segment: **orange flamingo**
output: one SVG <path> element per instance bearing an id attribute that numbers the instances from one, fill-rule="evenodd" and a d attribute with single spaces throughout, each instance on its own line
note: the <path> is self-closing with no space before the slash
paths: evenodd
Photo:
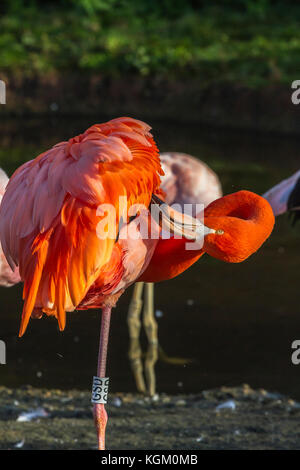
<path id="1" fill-rule="evenodd" d="M 134 287 L 127 318 L 130 340 L 129 357 L 137 389 L 139 392 L 146 393 L 146 384 L 148 394 L 153 397 L 156 391 L 155 364 L 159 355 L 164 356 L 167 361 L 173 362 L 177 360 L 167 358 L 159 346 L 156 321 L 154 311 L 154 283 L 149 283 L 137 282 Z M 196 209 L 197 204 L 206 206 L 223 195 L 220 181 L 215 172 L 202 161 L 188 154 L 175 152 L 160 153 L 161 164 L 164 174 L 161 179 L 161 188 L 165 196 L 164 199 L 167 204 L 178 204 L 183 212 L 185 204 L 191 204 L 192 214 L 197 217 Z M 141 312 L 143 304 L 142 296 L 144 291 L 143 325 L 148 341 L 148 347 L 144 364 L 146 383 L 143 376 L 142 352 L 139 339 L 141 327 Z"/>
<path id="2" fill-rule="evenodd" d="M 0 231 L 3 250 L 11 267 L 19 266 L 21 278 L 24 283 L 23 295 L 24 303 L 19 336 L 23 336 L 31 316 L 39 319 L 43 313 L 57 317 L 60 330 L 65 328 L 67 311 L 78 309 L 101 308 L 102 313 L 97 375 L 93 389 L 94 417 L 97 433 L 99 450 L 105 449 L 105 433 L 107 418 L 104 404 L 106 400 L 106 360 L 111 310 L 126 287 L 136 280 L 155 282 L 174 277 L 186 269 L 206 252 L 212 256 L 230 262 L 241 262 L 256 251 L 270 234 L 274 223 L 273 212 L 267 201 L 254 193 L 243 191 L 223 197 L 209 205 L 205 212 L 205 226 L 195 219 L 188 218 L 183 220 L 180 214 L 168 207 L 162 205 L 157 194 L 159 190 L 161 169 L 157 148 L 149 131 L 150 127 L 139 121 L 125 117 L 92 126 L 81 135 L 56 145 L 33 160 L 22 165 L 11 178 L 5 192 L 0 209 Z M 141 214 L 142 209 L 133 216 L 131 209 L 137 203 L 149 208 L 151 202 L 155 207 L 162 206 L 162 219 L 160 223 L 164 229 L 171 228 L 174 237 L 167 239 L 152 237 L 161 229 L 147 211 Z M 205 235 L 203 247 L 193 250 L 186 250 L 186 240 L 199 240 L 199 232 Z M 141 217 L 151 222 L 151 238 L 141 230 Z M 107 204 L 115 209 L 114 217 L 107 220 L 103 204 Z M 120 204 L 120 196 L 127 198 L 127 209 L 125 213 Z M 106 238 L 99 229 L 99 224 L 109 232 Z M 118 227 L 117 236 L 110 229 L 112 224 Z M 134 235 L 123 237 L 125 231 L 129 232 L 129 227 Z M 100 385 L 105 388 L 98 394 Z"/>

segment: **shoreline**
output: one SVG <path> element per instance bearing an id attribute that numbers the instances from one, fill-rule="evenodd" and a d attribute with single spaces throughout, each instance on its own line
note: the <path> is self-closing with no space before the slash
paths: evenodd
<path id="1" fill-rule="evenodd" d="M 254 390 L 246 384 L 239 387 L 223 387 L 190 395 L 172 395 L 162 394 L 152 399 L 137 394 L 125 393 L 117 393 L 111 394 L 107 407 L 109 418 L 107 432 L 107 446 L 109 450 L 144 449 L 148 450 L 169 449 L 191 450 L 200 449 L 299 449 L 298 426 L 300 410 L 300 404 L 278 393 L 264 390 Z M 38 389 L 27 386 L 16 389 L 0 387 L 0 449 L 95 449 L 96 445 L 89 391 L 68 390 L 70 391 Z M 23 414 L 33 410 L 41 416 L 27 421 Z"/>

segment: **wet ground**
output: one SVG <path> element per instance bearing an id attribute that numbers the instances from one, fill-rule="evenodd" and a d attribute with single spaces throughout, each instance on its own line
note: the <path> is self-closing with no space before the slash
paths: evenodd
<path id="1" fill-rule="evenodd" d="M 146 398 L 133 394 L 115 394 L 111 396 L 108 407 L 109 421 L 107 432 L 107 449 L 112 450 L 145 449 L 143 450 L 200 449 L 300 449 L 300 433 L 299 426 L 300 404 L 278 393 L 270 393 L 263 389 L 253 390 L 247 384 L 236 388 L 224 387 L 189 395 L 171 395 L 162 394 L 154 399 Z M 95 449 L 96 445 L 89 392 L 34 389 L 30 387 L 23 387 L 17 390 L 0 387 L 0 449 Z M 44 416 L 28 421 L 27 413 L 32 411 Z"/>

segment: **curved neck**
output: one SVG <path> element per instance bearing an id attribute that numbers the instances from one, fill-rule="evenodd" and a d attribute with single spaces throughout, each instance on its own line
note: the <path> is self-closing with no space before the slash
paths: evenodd
<path id="1" fill-rule="evenodd" d="M 180 274 L 187 269 L 199 259 L 204 253 L 204 249 L 194 250 L 186 250 L 185 244 L 189 241 L 183 238 L 180 239 L 170 238 L 165 240 L 160 239 L 157 244 L 155 251 L 147 268 L 138 280 L 138 281 L 149 282 L 158 282 L 172 278 Z"/>

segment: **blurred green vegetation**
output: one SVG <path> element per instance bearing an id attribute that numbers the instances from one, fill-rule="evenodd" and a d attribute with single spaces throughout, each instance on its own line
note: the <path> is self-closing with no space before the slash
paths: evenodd
<path id="1" fill-rule="evenodd" d="M 191 77 L 200 79 L 203 85 L 213 82 L 226 81 L 245 84 L 252 87 L 258 87 L 270 82 L 283 83 L 295 79 L 300 66 L 300 6 L 299 2 L 272 0 L 199 1 L 193 0 L 89 0 L 61 0 L 54 3 L 49 1 L 2 0 L 0 8 L 0 66 L 2 72 L 28 77 L 65 72 L 98 73 L 112 77 L 127 74 L 172 79 Z"/>

